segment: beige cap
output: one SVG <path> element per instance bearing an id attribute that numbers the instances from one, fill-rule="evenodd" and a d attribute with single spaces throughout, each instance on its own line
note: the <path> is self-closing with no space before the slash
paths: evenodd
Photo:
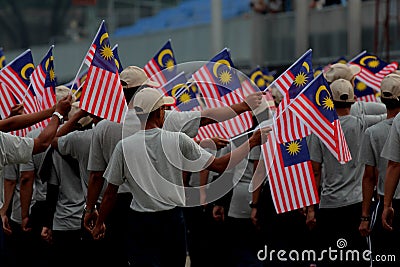
<path id="1" fill-rule="evenodd" d="M 328 82 L 332 82 L 336 80 L 341 78 L 346 80 L 351 81 L 354 76 L 358 74 L 361 70 L 361 68 L 357 65 L 349 65 L 341 63 L 336 63 L 332 65 L 328 68 L 328 69 L 324 74 L 325 77 Z"/>
<path id="2" fill-rule="evenodd" d="M 400 94 L 400 75 L 393 73 L 384 77 L 381 83 L 381 98 L 390 99 L 394 99 L 399 100 Z"/>
<path id="3" fill-rule="evenodd" d="M 71 93 L 71 91 L 69 87 L 62 85 L 58 85 L 60 86 L 56 86 L 56 100 L 57 102 L 65 97 L 69 94 Z M 73 104 L 76 100 L 76 95 L 75 97 L 72 93 L 72 102 Z"/>
<path id="4" fill-rule="evenodd" d="M 333 100 L 337 102 L 342 102 L 353 103 L 355 102 L 354 93 L 354 89 L 350 81 L 341 78 L 336 80 L 330 84 L 330 88 L 331 88 Z"/>
<path id="5" fill-rule="evenodd" d="M 123 83 L 123 88 L 130 88 L 145 85 L 153 87 L 158 87 L 161 85 L 158 83 L 150 80 L 145 72 L 142 68 L 135 66 L 127 66 L 120 74 L 120 80 L 126 84 L 125 86 Z"/>
<path id="6" fill-rule="evenodd" d="M 148 87 L 150 88 L 144 88 L 135 94 L 133 101 L 133 106 L 136 111 L 136 114 L 147 114 L 158 109 L 159 108 L 164 105 L 171 105 L 175 104 L 175 99 L 172 97 L 167 96 L 163 96 L 157 89 Z"/>

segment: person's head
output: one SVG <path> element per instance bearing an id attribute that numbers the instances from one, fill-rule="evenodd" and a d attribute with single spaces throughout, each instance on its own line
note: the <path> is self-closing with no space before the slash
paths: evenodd
<path id="1" fill-rule="evenodd" d="M 360 66 L 354 65 L 349 65 L 342 63 L 336 63 L 332 65 L 328 68 L 328 69 L 324 74 L 325 79 L 330 83 L 334 82 L 336 80 L 340 79 L 344 79 L 350 82 L 354 87 L 354 81 L 355 77 L 361 70 Z"/>
<path id="2" fill-rule="evenodd" d="M 63 85 L 58 85 L 60 86 L 56 86 L 56 101 L 58 102 L 62 99 L 70 94 L 71 94 L 71 89 Z M 69 112 L 68 116 L 66 116 L 65 120 L 68 120 L 68 118 L 71 118 L 73 114 L 71 114 L 72 108 L 71 106 L 71 111 Z M 75 102 L 76 102 L 76 95 L 75 97 L 72 93 L 72 100 L 71 105 Z"/>
<path id="3" fill-rule="evenodd" d="M 80 119 L 75 126 L 76 129 L 79 130 L 90 129 L 93 122 L 92 118 L 88 115 Z M 79 106 L 80 101 L 75 101 L 77 102 L 72 103 L 70 112 L 68 113 L 69 118 L 72 118 L 75 114 L 81 110 Z"/>
<path id="4" fill-rule="evenodd" d="M 144 88 L 137 92 L 133 100 L 133 108 L 136 113 L 143 126 L 147 123 L 152 123 L 161 128 L 163 125 L 164 121 L 165 107 L 176 103 L 174 97 L 164 96 L 156 89 L 148 87 L 149 88 Z"/>
<path id="5" fill-rule="evenodd" d="M 120 80 L 123 88 L 126 101 L 129 103 L 133 96 L 141 86 L 157 87 L 161 86 L 157 82 L 151 81 L 143 69 L 139 67 L 135 66 L 127 66 L 120 74 Z"/>
<path id="6" fill-rule="evenodd" d="M 332 92 L 332 96 L 335 108 L 350 108 L 353 103 L 355 103 L 356 99 L 355 95 L 354 94 L 354 88 L 352 84 L 348 80 L 340 78 L 334 81 L 330 84 L 330 87 Z"/>
<path id="7" fill-rule="evenodd" d="M 381 101 L 386 105 L 387 109 L 391 109 L 398 108 L 400 107 L 400 75 L 393 73 L 384 77 L 381 83 Z"/>
<path id="8" fill-rule="evenodd" d="M 278 107 L 283 98 L 283 96 L 280 92 L 276 87 L 277 86 L 272 86 L 270 90 L 270 91 L 275 103 L 275 106 Z"/>

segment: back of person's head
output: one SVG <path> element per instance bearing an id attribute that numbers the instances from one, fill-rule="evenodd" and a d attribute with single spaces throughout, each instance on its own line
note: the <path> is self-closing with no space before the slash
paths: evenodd
<path id="1" fill-rule="evenodd" d="M 93 120 L 89 115 L 82 118 L 78 121 L 77 129 L 86 129 L 91 128 L 91 127 Z M 72 103 L 70 112 L 68 114 L 68 118 L 72 118 L 80 109 L 79 105 L 80 103 L 80 101 L 75 101 L 77 102 Z"/>
<path id="2" fill-rule="evenodd" d="M 352 83 L 355 77 L 361 70 L 360 66 L 354 65 L 349 65 L 342 63 L 336 63 L 332 65 L 328 68 L 328 69 L 324 74 L 324 76 L 329 83 L 331 83 L 339 79 L 344 79 Z"/>
<path id="3" fill-rule="evenodd" d="M 345 79 L 340 78 L 334 81 L 330 84 L 330 87 L 332 92 L 332 96 L 335 108 L 347 108 L 351 106 L 355 101 L 354 88 L 351 83 L 351 82 Z"/>
<path id="4" fill-rule="evenodd" d="M 276 107 L 279 105 L 283 98 L 283 96 L 277 88 L 276 86 L 271 86 L 270 91 L 275 103 Z"/>
<path id="5" fill-rule="evenodd" d="M 71 89 L 63 85 L 58 85 L 60 86 L 56 86 L 56 100 L 57 102 L 64 98 L 65 97 L 69 94 L 71 93 Z M 76 95 L 75 97 L 72 93 L 72 103 L 76 101 Z"/>
<path id="6" fill-rule="evenodd" d="M 381 83 L 381 101 L 386 105 L 387 109 L 391 109 L 400 107 L 400 75 L 396 74 L 395 72 L 384 77 Z"/>
<path id="7" fill-rule="evenodd" d="M 162 106 L 169 105 L 174 105 L 176 100 L 172 97 L 167 96 L 163 96 L 157 89 L 149 87 L 142 89 L 136 93 L 133 102 L 133 108 L 136 114 L 141 121 L 144 122 L 152 117 Z"/>
<path id="8" fill-rule="evenodd" d="M 156 82 L 150 80 L 146 73 L 145 72 L 142 68 L 135 66 L 127 66 L 120 74 L 120 79 L 122 86 L 124 90 L 124 94 L 127 102 L 129 103 L 131 99 L 136 92 L 141 86 L 158 87 L 160 86 L 160 84 Z"/>

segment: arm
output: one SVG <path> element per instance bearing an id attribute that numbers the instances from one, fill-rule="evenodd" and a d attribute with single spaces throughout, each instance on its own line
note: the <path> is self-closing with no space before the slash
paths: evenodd
<path id="1" fill-rule="evenodd" d="M 203 126 L 217 122 L 219 122 L 231 119 L 240 114 L 247 111 L 251 111 L 257 108 L 261 104 L 263 92 L 258 92 L 248 95 L 243 102 L 236 104 L 232 105 L 229 107 L 223 107 L 207 109 L 202 111 L 201 114 L 200 126 Z"/>
<path id="2" fill-rule="evenodd" d="M 265 164 L 259 164 L 260 160 L 254 160 L 253 174 L 252 185 L 253 189 L 252 194 L 252 198 L 251 217 L 252 223 L 256 226 L 258 226 L 257 219 L 257 214 L 258 208 L 257 208 L 261 191 L 262 189 L 262 185 L 266 177 L 266 173 Z"/>
<path id="3" fill-rule="evenodd" d="M 365 165 L 365 168 L 362 183 L 362 192 L 363 196 L 362 209 L 362 217 L 370 217 L 370 209 L 372 201 L 373 194 L 375 186 L 375 166 Z M 368 236 L 370 233 L 369 225 L 369 221 L 361 221 L 359 228 L 359 230 L 362 236 Z"/>
<path id="4" fill-rule="evenodd" d="M 307 207 L 307 210 L 306 223 L 310 229 L 314 228 L 316 223 L 315 212 L 315 205 L 312 205 Z M 318 162 L 312 161 L 311 161 L 317 190 L 319 189 L 320 185 L 321 178 L 321 174 L 322 164 Z"/>
<path id="5" fill-rule="evenodd" d="M 42 111 L 30 114 L 27 114 L 19 115 L 7 118 L 3 120 L 0 120 L 0 131 L 7 132 L 13 131 L 14 130 L 23 129 L 27 127 L 31 126 L 52 116 L 53 112 L 55 111 L 55 107 L 52 107 L 52 108 Z"/>
<path id="6" fill-rule="evenodd" d="M 217 136 L 216 136 L 212 138 L 207 138 L 203 140 L 199 141 L 196 141 L 196 143 L 200 145 L 202 148 L 206 148 L 214 150 L 218 150 L 224 147 L 229 144 L 229 141 L 227 139 Z"/>
<path id="7" fill-rule="evenodd" d="M 393 230 L 392 223 L 394 211 L 392 207 L 392 200 L 397 186 L 399 181 L 400 175 L 400 163 L 389 160 L 387 169 L 385 177 L 384 191 L 384 209 L 382 215 L 382 223 L 384 228 L 388 230 Z"/>
<path id="8" fill-rule="evenodd" d="M 87 195 L 86 205 L 86 209 L 84 219 L 84 227 L 89 231 L 91 231 L 96 223 L 98 215 L 98 213 L 95 207 L 96 204 L 104 184 L 105 180 L 103 177 L 104 171 L 91 171 L 89 177 Z"/>
<path id="9" fill-rule="evenodd" d="M 105 227 L 104 223 L 114 206 L 116 201 L 117 195 L 118 190 L 119 186 L 108 183 L 107 187 L 105 191 L 103 199 L 101 203 L 100 208 L 99 216 L 94 229 L 93 228 L 92 235 L 95 240 L 103 238 L 105 233 Z"/>
<path id="10" fill-rule="evenodd" d="M 244 143 L 232 152 L 228 153 L 223 156 L 219 158 L 212 157 L 211 164 L 206 168 L 209 170 L 214 171 L 218 173 L 223 173 L 227 169 L 233 168 L 234 166 L 238 165 L 240 161 L 244 159 L 252 148 L 258 145 L 267 140 L 267 135 L 271 129 L 270 127 L 266 127 L 256 131 L 247 142 Z"/>
<path id="11" fill-rule="evenodd" d="M 44 152 L 51 143 L 55 135 L 58 128 L 60 122 L 57 116 L 52 116 L 52 118 L 46 128 L 42 131 L 38 137 L 34 139 L 34 145 L 32 154 L 36 154 L 42 152 Z M 69 95 L 58 102 L 55 110 L 61 114 L 66 115 L 69 111 L 71 107 L 71 95 Z M 25 115 L 20 115 L 23 116 Z"/>
<path id="12" fill-rule="evenodd" d="M 79 120 L 87 115 L 86 111 L 80 110 L 78 112 L 74 114 L 74 116 L 66 121 L 66 123 L 57 131 L 56 135 L 51 144 L 53 148 L 58 149 L 58 138 L 67 134 L 71 132 L 75 129 L 75 125 L 77 124 Z"/>
<path id="13" fill-rule="evenodd" d="M 21 215 L 22 221 L 21 226 L 23 230 L 23 231 L 27 231 L 31 230 L 27 227 L 29 219 L 29 208 L 30 208 L 33 191 L 34 177 L 34 171 L 23 171 L 21 172 L 20 181 L 20 193 L 21 211 Z"/>
<path id="14" fill-rule="evenodd" d="M 5 178 L 4 181 L 4 203 L 1 209 L 0 210 L 0 214 L 3 224 L 3 229 L 4 233 L 8 235 L 12 234 L 12 230 L 10 225 L 9 224 L 8 220 L 7 211 L 11 202 L 15 188 L 16 184 L 16 180 L 10 180 Z"/>

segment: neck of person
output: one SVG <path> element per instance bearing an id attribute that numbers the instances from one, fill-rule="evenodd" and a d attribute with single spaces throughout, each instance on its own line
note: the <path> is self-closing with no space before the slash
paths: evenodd
<path id="1" fill-rule="evenodd" d="M 337 115 L 339 116 L 343 116 L 350 115 L 350 107 L 346 108 L 336 108 Z"/>
<path id="2" fill-rule="evenodd" d="M 156 128 L 162 128 L 162 126 L 158 121 L 154 120 L 149 120 L 147 121 L 140 126 L 142 126 L 142 130 L 148 130 Z"/>
<path id="3" fill-rule="evenodd" d="M 395 108 L 391 109 L 387 109 L 387 116 L 386 118 L 388 119 L 393 118 L 400 112 L 400 108 Z"/>

